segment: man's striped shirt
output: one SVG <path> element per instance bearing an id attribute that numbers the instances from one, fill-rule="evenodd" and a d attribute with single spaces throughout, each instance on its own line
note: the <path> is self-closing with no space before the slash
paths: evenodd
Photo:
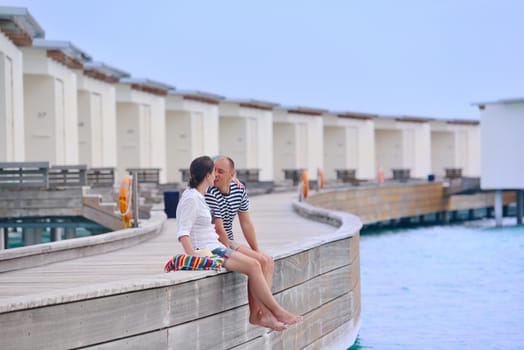
<path id="1" fill-rule="evenodd" d="M 238 211 L 246 213 L 249 209 L 249 200 L 245 188 L 241 188 L 234 182 L 230 182 L 230 192 L 227 194 L 221 193 L 219 189 L 215 187 L 209 187 L 206 193 L 205 199 L 211 211 L 211 215 L 213 219 L 217 218 L 223 220 L 224 227 L 230 240 L 234 240 L 233 229 L 233 221 Z"/>

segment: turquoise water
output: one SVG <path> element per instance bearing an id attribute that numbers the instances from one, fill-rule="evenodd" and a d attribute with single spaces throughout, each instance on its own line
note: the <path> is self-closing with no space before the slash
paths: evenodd
<path id="1" fill-rule="evenodd" d="M 9 233 L 8 247 L 7 245 L 7 249 L 22 247 L 24 246 L 22 235 L 22 231 L 13 231 Z M 75 238 L 90 236 L 94 235 L 99 234 L 98 231 L 93 230 L 89 230 L 82 228 L 77 228 L 75 231 Z M 51 236 L 51 230 L 47 228 L 43 230 L 40 243 L 48 243 L 52 241 Z M 67 238 L 62 233 L 62 240 Z"/>
<path id="2" fill-rule="evenodd" d="M 360 247 L 362 307 L 361 327 L 357 342 L 350 350 L 370 349 L 524 349 L 524 226 L 506 226 L 495 229 L 493 220 L 484 220 L 453 226 L 439 226 L 376 231 L 362 234 Z M 514 221 L 509 223 L 505 221 L 504 225 L 514 225 Z"/>

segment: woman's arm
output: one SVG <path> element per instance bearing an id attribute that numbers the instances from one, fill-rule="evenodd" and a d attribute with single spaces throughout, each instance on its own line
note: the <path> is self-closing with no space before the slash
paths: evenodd
<path id="1" fill-rule="evenodd" d="M 189 236 L 185 235 L 180 237 L 179 236 L 179 241 L 182 245 L 186 254 L 189 255 L 198 255 L 195 251 L 193 247 L 190 239 Z"/>

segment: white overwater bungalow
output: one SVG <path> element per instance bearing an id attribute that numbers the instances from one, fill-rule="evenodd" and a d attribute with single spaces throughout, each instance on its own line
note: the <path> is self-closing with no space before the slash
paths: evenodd
<path id="1" fill-rule="evenodd" d="M 188 170 L 191 162 L 195 157 L 205 154 L 212 156 L 219 153 L 219 103 L 224 97 L 217 95 L 199 91 L 182 91 L 171 89 L 166 98 L 166 126 L 165 130 L 166 136 L 167 157 L 166 166 L 168 183 L 179 182 L 187 182 L 189 174 Z"/>
<path id="2" fill-rule="evenodd" d="M 219 153 L 231 156 L 236 164 L 237 174 L 241 177 L 257 181 L 273 181 L 274 176 L 273 163 L 274 156 L 273 147 L 273 110 L 278 104 L 256 100 L 250 100 L 227 99 L 220 102 L 219 134 Z"/>
<path id="3" fill-rule="evenodd" d="M 135 169 L 146 168 L 159 170 L 159 179 L 161 183 L 165 183 L 167 178 L 166 173 L 166 97 L 169 90 L 174 89 L 173 86 L 147 79 L 122 78 L 116 86 L 117 114 L 117 157 L 118 161 L 117 170 L 117 176 L 121 177 L 127 174 L 128 169 Z"/>
<path id="4" fill-rule="evenodd" d="M 25 135 L 26 161 L 47 161 L 55 165 L 79 164 L 78 140 L 77 72 L 82 71 L 83 67 L 83 62 L 92 60 L 89 56 L 68 41 L 55 41 L 40 39 L 35 39 L 32 46 L 22 48 L 23 56 L 24 85 Z"/>
<path id="5" fill-rule="evenodd" d="M 454 172 L 458 175 L 473 177 L 480 177 L 480 123 L 476 120 L 433 120 L 430 122 L 431 128 L 431 170 L 433 174 L 440 177 L 448 175 L 450 172 Z"/>
<path id="6" fill-rule="evenodd" d="M 424 178 L 431 173 L 430 154 L 431 154 L 430 131 L 430 119 L 424 118 L 400 116 L 396 117 L 380 116 L 374 119 L 375 129 L 375 163 L 377 168 L 382 167 L 385 178 L 395 178 L 396 174 L 404 173 L 401 177 L 407 176 L 415 178 Z"/>
<path id="7" fill-rule="evenodd" d="M 324 173 L 326 179 L 338 179 L 342 177 L 344 173 L 352 173 L 356 178 L 369 180 L 374 179 L 376 175 L 376 171 L 374 155 L 375 154 L 374 131 L 374 119 L 376 116 L 371 114 L 350 112 L 342 112 L 325 113 L 323 116 L 324 130 Z"/>
<path id="8" fill-rule="evenodd" d="M 26 8 L 10 7 L 0 7 L 0 161 L 7 162 L 19 162 L 25 160 L 24 103 L 23 70 L 23 57 L 20 47 L 31 46 L 35 38 L 43 38 L 45 33 Z"/>
<path id="9" fill-rule="evenodd" d="M 324 168 L 324 160 L 323 162 L 324 151 L 323 114 L 328 111 L 325 110 L 301 107 L 279 107 L 274 107 L 273 114 L 273 152 L 274 180 L 279 181 L 288 178 L 293 178 L 303 170 L 307 171 L 309 180 L 313 180 L 317 179 L 317 171 Z"/>
<path id="10" fill-rule="evenodd" d="M 519 156 L 519 149 L 524 148 L 524 137 L 522 136 L 524 128 L 524 98 L 514 98 L 487 102 L 476 103 L 479 109 L 480 119 L 480 136 L 482 141 L 481 154 L 481 190 L 496 190 L 495 207 L 496 226 L 502 226 L 502 191 L 507 190 L 517 190 L 517 223 L 522 224 L 523 209 L 524 171 L 524 164 Z"/>
<path id="11" fill-rule="evenodd" d="M 117 163 L 116 118 L 116 84 L 123 78 L 130 77 L 128 73 L 100 62 L 85 62 L 83 72 L 77 71 L 78 101 L 78 126 L 79 162 L 90 167 L 115 167 Z"/>

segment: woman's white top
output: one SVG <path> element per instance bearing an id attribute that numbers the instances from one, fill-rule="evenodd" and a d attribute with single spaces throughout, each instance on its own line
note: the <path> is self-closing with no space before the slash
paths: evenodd
<path id="1" fill-rule="evenodd" d="M 212 250 L 218 247 L 225 247 L 220 243 L 212 221 L 210 210 L 206 203 L 204 196 L 194 188 L 188 188 L 183 193 L 177 207 L 176 213 L 176 217 L 178 225 L 177 238 L 184 236 L 189 236 L 194 249 L 201 249 L 208 248 Z"/>

